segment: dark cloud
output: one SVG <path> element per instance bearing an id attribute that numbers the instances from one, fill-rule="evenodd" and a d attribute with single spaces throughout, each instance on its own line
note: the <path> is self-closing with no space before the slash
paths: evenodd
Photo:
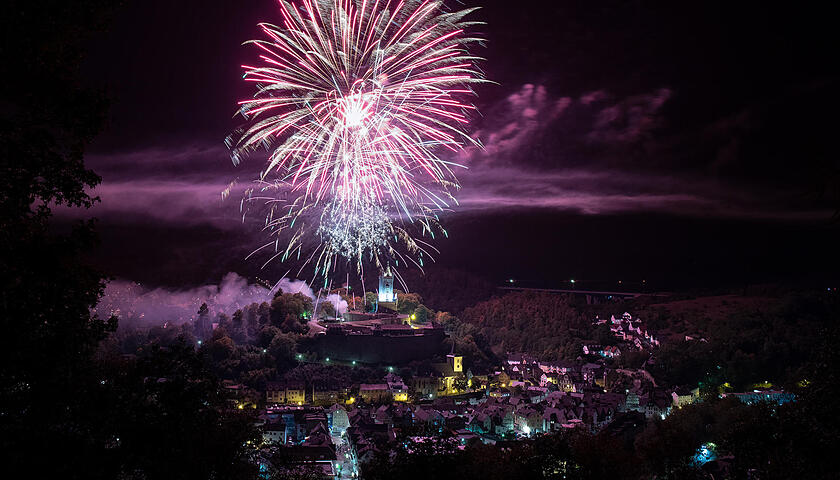
<path id="1" fill-rule="evenodd" d="M 674 93 L 668 88 L 659 88 L 648 92 L 621 97 L 604 90 L 591 91 L 577 97 L 559 96 L 544 85 L 525 84 L 503 100 L 487 107 L 487 112 L 474 136 L 483 143 L 484 149 L 470 148 L 459 156 L 460 160 L 467 165 L 486 164 L 514 164 L 546 169 L 565 168 L 578 165 L 628 164 L 639 160 L 640 155 L 653 149 L 658 129 L 667 123 L 662 109 Z"/>
<path id="2" fill-rule="evenodd" d="M 665 102 L 671 97 L 671 91 L 667 88 L 663 88 L 648 94 L 635 95 L 615 102 L 610 102 L 598 109 L 591 131 L 587 136 L 587 140 L 595 143 L 618 144 L 631 144 L 646 138 L 662 121 L 660 111 Z M 580 103 L 584 105 L 597 105 L 610 96 L 601 91 L 581 97 Z"/>
<path id="3" fill-rule="evenodd" d="M 463 187 L 459 197 L 462 209 L 497 210 L 508 208 L 550 208 L 588 214 L 658 212 L 692 216 L 715 216 L 723 218 L 804 219 L 827 218 L 828 210 L 803 200 L 800 186 L 790 185 L 784 190 L 762 182 L 747 183 L 721 175 L 727 164 L 739 157 L 745 137 L 756 128 L 751 112 L 745 111 L 696 130 L 672 129 L 666 113 L 668 102 L 675 94 L 669 87 L 621 98 L 600 89 L 575 98 L 553 96 L 545 86 L 527 84 L 497 104 L 489 107 L 489 113 L 475 136 L 484 144 L 484 148 L 471 148 L 459 154 L 459 162 L 470 168 L 460 174 Z"/>
<path id="4" fill-rule="evenodd" d="M 544 85 L 525 84 L 491 107 L 475 136 L 484 146 L 469 148 L 453 159 L 469 168 L 457 171 L 463 187 L 458 196 L 461 210 L 491 212 L 511 208 L 544 208 L 577 212 L 585 215 L 649 212 L 733 218 L 816 218 L 827 213 L 798 199 L 796 189 L 781 190 L 759 183 L 746 185 L 719 175 L 740 159 L 746 139 L 755 128 L 754 112 L 744 111 L 693 131 L 668 132 L 667 103 L 676 93 L 667 87 L 622 98 L 604 90 L 591 91 L 576 98 L 553 95 Z M 241 204 L 245 189 L 252 187 L 263 158 L 250 158 L 238 167 L 232 164 L 228 150 L 222 145 L 188 146 L 180 147 L 159 147 L 130 152 L 91 155 L 88 163 L 105 178 L 95 192 L 103 200 L 92 212 L 100 218 L 138 218 L 179 225 L 209 224 L 222 229 L 250 228 L 259 232 L 260 204 Z M 696 147 L 707 155 L 701 170 L 686 168 L 683 153 Z M 254 247 L 261 245 L 256 237 Z"/>
<path id="5" fill-rule="evenodd" d="M 778 192 L 764 191 L 764 200 L 756 200 L 761 191 L 755 188 L 747 191 L 734 185 L 726 185 L 715 179 L 698 179 L 690 176 L 672 177 L 661 175 L 641 175 L 626 171 L 562 170 L 545 172 L 513 167 L 487 167 L 464 175 L 464 186 L 459 196 L 460 210 L 484 210 L 489 214 L 507 209 L 536 208 L 568 211 L 586 215 L 632 213 L 664 213 L 686 216 L 729 218 L 820 220 L 827 218 L 827 211 L 796 204 L 791 196 L 783 196 Z"/>

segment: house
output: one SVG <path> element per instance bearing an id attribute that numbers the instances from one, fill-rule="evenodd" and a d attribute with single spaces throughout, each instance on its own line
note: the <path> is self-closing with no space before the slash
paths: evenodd
<path id="1" fill-rule="evenodd" d="M 488 396 L 492 398 L 504 398 L 510 396 L 510 390 L 506 388 L 500 387 L 494 387 L 489 390 Z"/>
<path id="2" fill-rule="evenodd" d="M 546 424 L 544 420 L 543 415 L 536 406 L 526 405 L 514 411 L 514 424 L 516 429 L 529 436 L 538 433 L 544 432 L 546 429 Z"/>
<path id="3" fill-rule="evenodd" d="M 672 400 L 672 405 L 677 408 L 682 408 L 683 406 L 691 404 L 699 400 L 699 387 L 692 388 L 685 386 L 676 388 L 671 394 Z"/>
<path id="4" fill-rule="evenodd" d="M 609 358 L 613 358 L 617 357 L 621 355 L 620 349 L 618 347 L 614 346 L 608 346 L 603 349 L 602 354 L 605 357 Z"/>
<path id="5" fill-rule="evenodd" d="M 529 402 L 533 404 L 537 404 L 543 401 L 546 397 L 548 393 L 548 389 L 544 387 L 531 386 L 527 388 L 525 394 L 528 398 Z"/>
<path id="6" fill-rule="evenodd" d="M 268 423 L 262 427 L 263 437 L 263 442 L 267 444 L 279 444 L 281 445 L 286 443 L 286 425 L 282 422 L 277 422 L 275 423 Z"/>
<path id="7" fill-rule="evenodd" d="M 273 382 L 269 382 L 266 389 L 266 399 L 267 403 L 301 405 L 305 402 L 305 386 L 298 384 L 288 384 Z"/>
<path id="8" fill-rule="evenodd" d="M 540 377 L 540 386 L 545 387 L 549 385 L 550 384 L 557 384 L 557 375 L 555 374 L 542 373 Z"/>
<path id="9" fill-rule="evenodd" d="M 414 392 L 415 398 L 420 399 L 432 399 L 437 397 L 438 391 L 438 378 L 432 375 L 419 375 L 411 378 L 410 385 L 413 392 Z"/>
<path id="10" fill-rule="evenodd" d="M 311 401 L 312 405 L 327 406 L 332 405 L 347 397 L 349 392 L 349 388 L 343 388 L 338 385 L 325 383 L 317 383 L 312 386 L 311 393 L 312 396 Z"/>
<path id="11" fill-rule="evenodd" d="M 260 465 L 261 477 L 268 478 L 304 478 L 316 480 L 334 480 L 337 476 L 334 466 L 332 461 L 303 461 L 299 463 L 289 463 L 285 456 L 276 456 L 269 460 L 261 460 Z"/>
<path id="12" fill-rule="evenodd" d="M 434 431 L 439 429 L 443 426 L 444 418 L 442 414 L 435 409 L 424 407 L 418 407 L 414 413 L 414 423 L 428 431 Z"/>
<path id="13" fill-rule="evenodd" d="M 627 393 L 623 410 L 627 412 L 632 411 L 640 411 L 640 397 L 635 391 Z"/>
<path id="14" fill-rule="evenodd" d="M 603 366 L 598 364 L 592 363 L 587 363 L 582 366 L 581 370 L 582 376 L 584 381 L 589 382 L 594 382 L 598 377 L 603 378 L 605 370 Z"/>
<path id="15" fill-rule="evenodd" d="M 326 414 L 323 409 L 319 408 L 304 412 L 303 413 L 301 423 L 306 431 L 310 432 L 317 428 L 320 425 L 326 426 L 329 422 Z"/>
<path id="16" fill-rule="evenodd" d="M 392 416 L 390 408 L 390 405 L 384 404 L 378 407 L 372 411 L 371 416 L 374 421 L 379 424 L 383 424 L 392 425 Z"/>
<path id="17" fill-rule="evenodd" d="M 473 366 L 467 370 L 466 375 L 469 381 L 468 386 L 474 390 L 482 388 L 489 384 L 489 379 L 492 372 L 485 368 L 478 366 Z"/>
<path id="18" fill-rule="evenodd" d="M 266 389 L 266 400 L 269 404 L 273 403 L 277 403 L 277 404 L 285 402 L 285 387 L 273 382 L 268 382 Z"/>
<path id="19" fill-rule="evenodd" d="M 560 360 L 561 361 L 541 362 L 539 363 L 538 368 L 544 372 L 549 373 L 570 374 L 579 370 L 577 362 Z"/>
<path id="20" fill-rule="evenodd" d="M 338 404 L 334 404 L 327 412 L 329 423 L 333 432 L 344 432 L 350 425 L 349 417 L 344 407 Z"/>
<path id="21" fill-rule="evenodd" d="M 498 435 L 503 435 L 514 430 L 515 422 L 513 408 L 508 407 L 506 408 L 501 408 L 494 411 L 492 415 L 494 429 L 494 433 Z"/>
<path id="22" fill-rule="evenodd" d="M 413 424 L 413 406 L 409 404 L 397 402 L 390 405 L 389 411 L 391 418 L 392 425 L 397 426 L 407 426 Z"/>
<path id="23" fill-rule="evenodd" d="M 557 408 L 553 407 L 549 407 L 544 410 L 543 415 L 543 421 L 545 425 L 547 431 L 554 431 L 560 428 L 561 424 L 567 422 L 562 409 Z"/>
<path id="24" fill-rule="evenodd" d="M 250 393 L 250 389 L 243 384 L 234 382 L 230 380 L 223 380 L 222 384 L 226 394 L 229 398 L 242 399 L 246 397 Z"/>
<path id="25" fill-rule="evenodd" d="M 491 385 L 498 385 L 502 387 L 507 387 L 511 380 L 511 376 L 506 372 L 504 371 L 494 372 L 494 375 L 490 379 Z"/>
<path id="26" fill-rule="evenodd" d="M 663 418 L 670 413 L 671 399 L 669 396 L 660 391 L 655 391 L 648 394 L 639 396 L 639 404 L 636 410 L 644 413 L 647 418 L 658 417 Z"/>
<path id="27" fill-rule="evenodd" d="M 359 397 L 368 403 L 374 403 L 383 402 L 389 400 L 391 395 L 388 384 L 360 384 L 359 393 Z"/>
<path id="28" fill-rule="evenodd" d="M 559 390 L 567 392 L 572 392 L 576 391 L 575 381 L 573 380 L 572 376 L 564 374 L 556 378 L 556 384 Z"/>
<path id="29" fill-rule="evenodd" d="M 491 416 L 487 414 L 482 412 L 478 412 L 473 415 L 469 420 L 466 427 L 470 431 L 483 434 L 491 432 L 492 425 L 492 421 Z"/>
<path id="30" fill-rule="evenodd" d="M 322 422 L 311 430 L 302 443 L 284 448 L 284 453 L 290 458 L 299 462 L 317 462 L 332 461 L 336 460 L 335 446 L 332 441 L 330 434 Z"/>
<path id="31" fill-rule="evenodd" d="M 404 382 L 402 378 L 389 372 L 385 377 L 388 387 L 390 396 L 392 397 L 394 401 L 400 402 L 404 402 L 408 401 L 408 394 L 409 390 L 407 385 Z"/>
<path id="32" fill-rule="evenodd" d="M 457 441 L 460 445 L 465 445 L 473 441 L 481 439 L 476 434 L 472 432 L 467 429 L 457 429 L 454 431 L 454 435 Z"/>
<path id="33" fill-rule="evenodd" d="M 444 424 L 448 429 L 453 430 L 464 429 L 466 425 L 466 421 L 462 415 L 448 411 L 444 411 L 440 413 L 444 420 Z"/>
<path id="34" fill-rule="evenodd" d="M 585 344 L 582 348 L 583 354 L 588 355 L 600 355 L 603 347 L 599 344 Z"/>

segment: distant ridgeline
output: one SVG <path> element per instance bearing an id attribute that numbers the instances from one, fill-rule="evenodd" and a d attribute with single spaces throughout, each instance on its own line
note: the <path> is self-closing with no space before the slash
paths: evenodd
<path id="1" fill-rule="evenodd" d="M 437 354 L 447 353 L 447 346 L 443 343 L 446 336 L 442 327 L 422 327 L 418 328 L 400 324 L 388 325 L 377 324 L 373 326 L 356 326 L 344 325 L 328 327 L 327 333 L 315 336 L 308 346 L 310 351 L 317 354 L 319 358 L 329 358 L 336 361 L 370 363 L 389 363 L 398 364 L 427 359 Z"/>

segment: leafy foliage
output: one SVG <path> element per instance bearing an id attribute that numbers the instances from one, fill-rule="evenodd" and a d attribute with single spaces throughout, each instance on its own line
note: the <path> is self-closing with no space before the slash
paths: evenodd
<path id="1" fill-rule="evenodd" d="M 588 337 L 592 322 L 574 308 L 567 297 L 558 295 L 517 292 L 488 300 L 466 309 L 460 317 L 462 321 L 474 325 L 496 352 L 517 351 L 531 352 L 547 358 L 575 358 L 580 354 L 581 335 Z"/>

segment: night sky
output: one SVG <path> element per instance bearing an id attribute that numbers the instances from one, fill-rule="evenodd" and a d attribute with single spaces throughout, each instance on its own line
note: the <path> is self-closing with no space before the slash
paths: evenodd
<path id="1" fill-rule="evenodd" d="M 648 288 L 718 287 L 777 281 L 814 285 L 834 285 L 840 268 L 840 225 L 832 219 L 840 203 L 830 192 L 840 183 L 835 130 L 838 107 L 835 30 L 828 16 L 806 9 L 775 9 L 766 2 L 504 1 L 464 1 L 483 7 L 473 17 L 486 22 L 483 70 L 494 83 L 480 87 L 476 103 L 482 113 L 472 128 L 486 150 L 469 150 L 456 159 L 470 168 L 459 172 L 461 206 L 442 219 L 451 236 L 438 241 L 438 268 L 466 270 L 499 283 L 510 277 L 539 286 L 559 286 L 571 278 L 599 286 L 647 282 Z M 233 179 L 252 179 L 262 164 L 257 156 L 234 168 L 222 140 L 242 122 L 234 116 L 237 101 L 251 94 L 239 66 L 254 59 L 254 50 L 240 43 L 258 36 L 257 22 L 278 22 L 273 0 L 215 1 L 127 1 L 110 28 L 91 45 L 84 73 L 90 84 L 104 88 L 112 101 L 109 126 L 90 147 L 86 163 L 104 178 L 95 211 L 103 241 L 94 260 L 115 277 L 174 288 L 217 282 L 229 271 L 278 280 L 290 267 L 276 262 L 260 272 L 262 261 L 243 259 L 266 238 L 255 225 L 259 218 L 241 222 L 238 197 L 222 202 L 220 193 Z"/>

